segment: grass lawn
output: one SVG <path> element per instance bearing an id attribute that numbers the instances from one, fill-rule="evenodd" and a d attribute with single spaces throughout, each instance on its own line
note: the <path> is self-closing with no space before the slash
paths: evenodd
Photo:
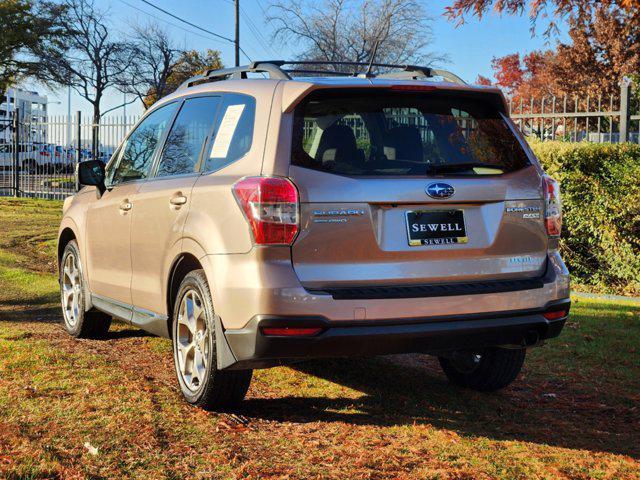
<path id="1" fill-rule="evenodd" d="M 223 414 L 209 413 L 187 406 L 176 387 L 169 342 L 116 323 L 105 341 L 74 340 L 64 333 L 58 308 L 54 239 L 60 214 L 61 202 L 0 199 L 0 478 L 144 478 L 149 479 L 174 478 L 491 479 L 640 479 L 640 307 L 581 299 L 575 303 L 568 326 L 560 338 L 530 352 L 522 376 L 507 390 L 496 394 L 482 394 L 450 386 L 432 357 L 417 355 L 314 362 L 256 372 L 247 400 L 240 411 Z"/>

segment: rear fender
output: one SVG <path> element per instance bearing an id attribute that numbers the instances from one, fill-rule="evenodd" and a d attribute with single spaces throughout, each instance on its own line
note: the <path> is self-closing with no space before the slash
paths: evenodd
<path id="1" fill-rule="evenodd" d="M 173 259 L 165 263 L 166 275 L 164 298 L 167 298 L 168 288 L 172 281 L 170 276 L 181 257 L 187 254 L 196 258 L 200 263 L 204 271 L 210 291 L 214 307 L 214 323 L 216 343 L 217 366 L 219 369 L 226 368 L 233 364 L 237 361 L 228 344 L 225 336 L 222 321 L 215 308 L 218 303 L 218 298 L 215 286 L 213 280 L 214 276 L 211 263 L 208 259 L 204 249 L 201 244 L 192 238 L 184 238 L 180 243 L 179 252 L 167 258 Z"/>

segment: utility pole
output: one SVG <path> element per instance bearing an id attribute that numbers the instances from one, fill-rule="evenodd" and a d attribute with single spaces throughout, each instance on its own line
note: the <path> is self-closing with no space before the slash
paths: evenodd
<path id="1" fill-rule="evenodd" d="M 71 105 L 71 85 L 69 85 L 67 95 L 67 122 L 66 143 L 66 147 L 71 149 L 72 145 L 72 128 Z"/>
<path id="2" fill-rule="evenodd" d="M 239 0 L 235 0 L 235 66 L 240 66 L 240 11 Z"/>

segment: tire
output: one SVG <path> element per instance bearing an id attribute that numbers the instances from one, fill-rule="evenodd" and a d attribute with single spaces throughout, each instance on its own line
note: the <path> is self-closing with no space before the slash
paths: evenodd
<path id="1" fill-rule="evenodd" d="M 187 274 L 181 283 L 174 301 L 172 332 L 174 365 L 183 397 L 191 404 L 207 410 L 212 410 L 235 406 L 243 400 L 251 382 L 253 370 L 217 370 L 214 310 L 209 287 L 203 270 L 196 270 Z"/>
<path id="2" fill-rule="evenodd" d="M 489 348 L 476 352 L 456 352 L 452 355 L 447 357 L 439 357 L 440 364 L 446 376 L 451 382 L 460 386 L 486 392 L 495 391 L 506 387 L 514 381 L 521 370 L 525 359 L 526 349 Z"/>
<path id="3" fill-rule="evenodd" d="M 111 325 L 112 317 L 94 309 L 87 310 L 86 306 L 88 295 L 88 289 L 85 283 L 82 271 L 82 266 L 78 247 L 75 240 L 71 240 L 65 247 L 59 267 L 59 274 L 62 312 L 65 328 L 69 334 L 77 338 L 103 338 L 107 333 Z"/>
<path id="4" fill-rule="evenodd" d="M 35 160 L 31 159 L 27 160 L 22 161 L 22 171 L 26 173 L 31 175 L 36 173 L 37 166 Z"/>

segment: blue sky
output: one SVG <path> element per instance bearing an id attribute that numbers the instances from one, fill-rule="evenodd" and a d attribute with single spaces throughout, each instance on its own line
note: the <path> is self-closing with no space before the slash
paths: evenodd
<path id="1" fill-rule="evenodd" d="M 473 82 L 478 74 L 491 76 L 490 62 L 493 57 L 516 52 L 525 53 L 550 46 L 541 35 L 532 38 L 528 18 L 490 14 L 479 21 L 474 18 L 458 27 L 443 16 L 444 8 L 453 0 L 423 0 L 424 9 L 433 19 L 433 42 L 430 50 L 448 55 L 449 62 L 440 66 L 455 72 L 467 81 Z M 114 34 L 125 34 L 130 24 L 154 21 L 166 27 L 180 44 L 186 48 L 202 50 L 209 48 L 220 50 L 224 64 L 232 65 L 234 60 L 232 44 L 213 38 L 179 22 L 150 7 L 140 0 L 97 0 L 98 7 L 109 10 Z M 263 21 L 270 0 L 241 0 L 241 46 L 252 59 L 292 58 L 297 51 L 294 45 L 275 45 L 270 42 L 271 28 Z M 229 38 L 233 37 L 234 13 L 232 0 L 152 0 L 156 5 L 198 25 Z M 52 115 L 67 114 L 67 94 L 64 90 L 48 93 L 50 102 L 60 101 L 60 104 L 49 104 L 49 110 Z M 122 93 L 112 92 L 105 99 L 102 106 L 103 111 L 123 103 Z M 71 100 L 72 111 L 81 110 L 88 114 L 90 110 L 90 105 L 75 93 Z M 134 104 L 127 107 L 127 114 L 141 113 L 140 105 Z M 544 31 L 544 25 L 538 25 L 538 31 Z M 122 108 L 112 113 L 122 115 Z"/>

